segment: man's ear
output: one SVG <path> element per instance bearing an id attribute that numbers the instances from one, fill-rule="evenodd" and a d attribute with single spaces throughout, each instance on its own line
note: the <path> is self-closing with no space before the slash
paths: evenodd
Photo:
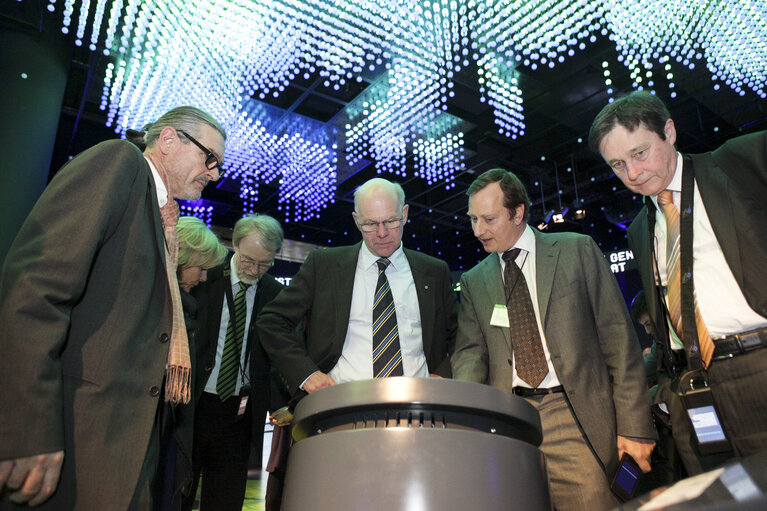
<path id="1" fill-rule="evenodd" d="M 174 141 L 178 139 L 178 135 L 175 128 L 168 126 L 163 129 L 160 134 L 158 138 L 158 146 L 160 150 L 163 154 L 169 153 L 171 148 Z"/>
<path id="2" fill-rule="evenodd" d="M 672 119 L 668 119 L 664 127 L 664 133 L 668 142 L 673 146 L 676 142 L 676 132 L 674 123 Z"/>
<path id="3" fill-rule="evenodd" d="M 512 217 L 512 222 L 516 225 L 520 225 L 524 220 L 525 204 L 520 204 L 515 207 Z"/>

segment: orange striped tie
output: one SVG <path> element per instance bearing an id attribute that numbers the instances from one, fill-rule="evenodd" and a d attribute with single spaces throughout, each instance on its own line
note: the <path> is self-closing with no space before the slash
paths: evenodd
<path id="1" fill-rule="evenodd" d="M 667 302 L 671 323 L 678 335 L 683 338 L 682 322 L 681 299 L 680 243 L 680 214 L 673 202 L 672 190 L 665 190 L 658 195 L 658 203 L 662 205 L 667 224 L 666 257 L 667 261 L 666 268 L 668 283 L 668 291 Z M 695 311 L 696 325 L 703 366 L 708 367 L 714 352 L 714 344 L 702 319 L 696 298 L 695 303 Z"/>

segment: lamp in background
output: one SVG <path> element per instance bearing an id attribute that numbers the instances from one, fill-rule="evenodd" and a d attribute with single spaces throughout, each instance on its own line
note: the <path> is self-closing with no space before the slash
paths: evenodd
<path id="1" fill-rule="evenodd" d="M 555 223 L 562 223 L 565 221 L 565 217 L 568 212 L 569 212 L 569 208 L 565 207 L 565 208 L 559 210 L 555 213 L 552 215 L 551 220 Z"/>
<path id="2" fill-rule="evenodd" d="M 576 171 L 576 165 L 573 154 L 571 156 L 571 167 L 567 170 L 572 173 L 574 186 L 575 198 L 573 203 L 574 213 L 574 219 L 579 220 L 585 219 L 586 215 L 586 210 L 582 205 L 581 200 L 579 197 L 577 184 Z"/>

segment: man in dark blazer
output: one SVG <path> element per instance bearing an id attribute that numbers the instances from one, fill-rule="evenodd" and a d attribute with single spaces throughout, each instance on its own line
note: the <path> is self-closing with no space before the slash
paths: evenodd
<path id="1" fill-rule="evenodd" d="M 763 220 L 767 211 L 767 132 L 763 131 L 731 139 L 712 152 L 684 155 L 675 151 L 676 127 L 662 100 L 646 92 L 635 92 L 606 106 L 593 122 L 589 142 L 630 190 L 645 196 L 644 207 L 633 221 L 628 232 L 629 243 L 637 262 L 648 303 L 648 310 L 658 340 L 659 368 L 672 382 L 659 390 L 657 399 L 668 405 L 675 440 L 688 473 L 695 474 L 716 466 L 732 455 L 743 456 L 767 449 L 767 396 L 762 390 L 767 384 L 767 327 L 767 235 Z M 731 453 L 703 455 L 698 449 L 685 408 L 676 391 L 681 373 L 688 369 L 686 350 L 696 348 L 696 343 L 684 339 L 684 332 L 677 332 L 671 325 L 668 307 L 666 217 L 658 195 L 670 195 L 677 212 L 681 205 L 683 171 L 694 175 L 692 199 L 692 280 L 698 319 L 697 331 L 713 339 L 713 355 L 704 372 L 721 422 L 732 449 Z M 686 241 L 683 229 L 680 241 L 683 251 Z"/>
<path id="2" fill-rule="evenodd" d="M 469 188 L 469 214 L 475 234 L 490 255 L 462 276 L 460 308 L 455 353 L 451 359 L 453 378 L 491 385 L 524 397 L 540 413 L 543 432 L 542 451 L 545 457 L 552 504 L 558 510 L 610 509 L 618 504 L 608 485 L 622 453 L 629 453 L 646 473 L 650 469 L 649 460 L 655 435 L 651 420 L 639 343 L 616 282 L 596 244 L 589 237 L 571 233 L 544 234 L 527 226 L 529 199 L 522 183 L 510 172 L 495 168 L 479 176 Z M 522 376 L 526 359 L 521 351 L 523 314 L 507 312 L 508 297 L 516 290 L 529 293 L 529 324 L 538 334 L 542 377 L 534 384 Z M 512 282 L 504 283 L 504 270 L 512 263 L 522 270 Z M 502 257 L 507 251 L 511 254 L 508 262 Z"/>
<path id="3" fill-rule="evenodd" d="M 271 365 L 259 341 L 256 320 L 262 310 L 282 289 L 283 285 L 267 273 L 282 245 L 283 231 L 278 221 L 266 215 L 252 215 L 236 221 L 232 240 L 234 253 L 223 265 L 209 271 L 207 280 L 192 291 L 198 303 L 198 327 L 196 340 L 195 417 L 193 452 L 193 484 L 184 507 L 191 510 L 194 501 L 200 472 L 202 476 L 201 510 L 222 511 L 242 509 L 247 481 L 248 462 L 252 440 L 262 445 L 266 413 L 270 409 L 271 385 Z M 247 312 L 234 392 L 226 398 L 220 397 L 218 382 L 221 372 L 227 330 L 231 317 L 230 306 L 242 283 L 250 285 L 244 293 Z"/>
<path id="4" fill-rule="evenodd" d="M 0 287 L 0 493 L 1 509 L 18 509 L 11 502 L 41 505 L 40 509 L 151 509 L 151 487 L 158 459 L 160 414 L 170 409 L 161 392 L 167 365 L 171 364 L 170 348 L 177 336 L 173 326 L 172 281 L 166 270 L 165 243 L 161 211 L 178 208 L 172 198 L 196 199 L 207 182 L 216 180 L 223 157 L 225 132 L 211 116 L 191 106 L 172 110 L 147 127 L 140 140 L 147 145 L 144 154 L 134 144 L 119 140 L 106 141 L 80 154 L 57 173 L 27 218 L 5 259 Z"/>
<path id="5" fill-rule="evenodd" d="M 377 260 L 383 258 L 390 262 L 385 272 L 391 287 L 398 326 L 404 376 L 449 375 L 449 355 L 455 336 L 455 296 L 447 263 L 402 247 L 402 231 L 407 219 L 408 207 L 404 202 L 404 193 L 398 184 L 377 178 L 364 183 L 355 193 L 355 210 L 353 217 L 362 234 L 364 243 L 315 251 L 309 255 L 287 288 L 262 311 L 257 323 L 262 344 L 286 381 L 291 394 L 301 389 L 309 393 L 337 383 L 373 377 L 372 346 L 372 329 L 373 303 L 378 275 Z M 306 344 L 302 342 L 294 330 L 306 318 Z"/>

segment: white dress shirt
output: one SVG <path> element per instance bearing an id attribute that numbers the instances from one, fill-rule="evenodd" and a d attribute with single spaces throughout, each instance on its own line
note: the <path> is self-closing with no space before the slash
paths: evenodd
<path id="1" fill-rule="evenodd" d="M 715 236 L 696 182 L 694 191 L 693 212 L 693 268 L 695 293 L 702 318 L 711 337 L 715 339 L 729 335 L 767 326 L 767 321 L 750 308 L 727 263 L 721 248 Z M 666 234 L 667 224 L 662 206 L 657 203 L 657 196 L 650 196 L 657 209 L 654 239 L 660 281 L 667 295 L 666 248 Z M 673 192 L 674 205 L 680 210 L 683 156 L 678 153 L 676 170 L 668 189 Z M 672 349 L 683 349 L 683 344 L 670 326 Z"/>
<path id="2" fill-rule="evenodd" d="M 521 249 L 516 259 L 516 264 L 520 267 L 526 281 L 533 307 L 547 365 L 549 371 L 537 387 L 544 388 L 556 387 L 561 384 L 552 363 L 541 321 L 537 293 L 536 268 L 536 249 L 535 236 L 531 228 L 528 224 L 523 233 L 513 247 Z M 513 364 L 512 365 L 513 375 L 512 386 L 530 387 L 531 386 L 519 377 Z M 501 275 L 503 280 L 505 265 L 502 253 L 498 253 L 501 267 Z"/>
<path id="3" fill-rule="evenodd" d="M 372 337 L 373 305 L 378 276 L 377 256 L 373 255 L 363 242 L 360 250 L 355 272 L 349 323 L 341 356 L 329 375 L 338 383 L 373 378 Z M 420 312 L 416 289 L 409 264 L 401 245 L 389 258 L 390 263 L 385 272 L 391 289 L 394 300 L 402 358 L 403 373 L 405 376 L 428 377 L 429 373 L 423 348 Z"/>
<path id="4" fill-rule="evenodd" d="M 205 392 L 216 394 L 216 386 L 223 354 L 227 328 L 229 323 L 230 315 L 227 299 L 225 294 L 223 298 L 223 304 L 214 367 L 205 386 Z M 243 382 L 249 383 L 249 375 L 247 366 L 245 364 L 248 334 L 254 303 L 258 281 L 248 288 L 245 295 L 246 303 L 246 317 L 240 362 L 240 371 L 236 382 L 235 395 L 238 395 Z M 240 290 L 240 281 L 237 275 L 235 264 L 234 256 L 230 258 L 230 280 L 233 299 Z"/>
<path id="5" fill-rule="evenodd" d="M 145 160 L 148 162 L 152 175 L 156 189 L 156 192 L 158 200 L 158 204 L 160 208 L 166 205 L 169 199 L 167 190 L 158 171 L 149 158 L 144 156 Z"/>

